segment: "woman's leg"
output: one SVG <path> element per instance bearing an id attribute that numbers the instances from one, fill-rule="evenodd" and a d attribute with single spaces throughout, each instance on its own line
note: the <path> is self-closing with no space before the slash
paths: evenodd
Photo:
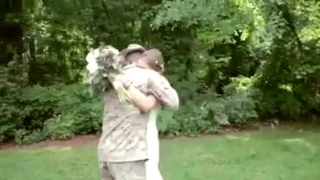
<path id="1" fill-rule="evenodd" d="M 161 180 L 163 179 L 159 169 L 159 141 L 158 132 L 156 124 L 156 117 L 155 112 L 153 112 L 150 114 L 150 118 L 148 122 L 147 133 L 148 153 L 149 160 L 146 162 L 146 174 L 147 180 Z"/>
<path id="2" fill-rule="evenodd" d="M 163 179 L 161 174 L 157 163 L 151 160 L 148 160 L 146 163 L 146 180 L 163 180 Z"/>

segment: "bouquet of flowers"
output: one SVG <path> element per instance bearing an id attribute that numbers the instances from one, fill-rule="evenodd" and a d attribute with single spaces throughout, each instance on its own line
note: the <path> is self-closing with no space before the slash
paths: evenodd
<path id="1" fill-rule="evenodd" d="M 121 71 L 128 63 L 123 55 L 119 51 L 119 50 L 109 45 L 108 46 L 102 47 L 92 50 L 87 54 L 86 59 L 88 63 L 86 67 L 88 71 L 88 81 L 91 87 L 91 93 L 104 91 L 106 87 L 108 80 L 113 85 L 118 94 L 120 101 L 129 101 L 130 97 L 125 89 L 122 85 L 123 84 L 116 80 L 121 77 Z"/>

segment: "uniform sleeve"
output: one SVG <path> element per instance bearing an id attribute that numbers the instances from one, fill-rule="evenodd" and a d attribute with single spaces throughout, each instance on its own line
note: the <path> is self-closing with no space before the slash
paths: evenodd
<path id="1" fill-rule="evenodd" d="M 149 88 L 150 92 L 155 98 L 161 102 L 163 106 L 171 109 L 176 110 L 179 108 L 179 98 L 177 93 L 175 89 L 174 90 L 168 81 L 165 77 L 157 73 L 152 74 L 149 78 Z"/>

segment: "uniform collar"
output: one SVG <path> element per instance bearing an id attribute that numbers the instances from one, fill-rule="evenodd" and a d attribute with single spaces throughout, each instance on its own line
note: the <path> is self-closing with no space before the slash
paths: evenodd
<path id="1" fill-rule="evenodd" d="M 134 64 L 130 64 L 128 65 L 123 68 L 124 70 L 136 67 L 139 67 Z"/>

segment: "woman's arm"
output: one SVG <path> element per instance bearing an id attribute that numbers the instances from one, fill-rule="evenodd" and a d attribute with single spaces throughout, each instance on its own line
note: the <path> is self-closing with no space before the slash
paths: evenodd
<path id="1" fill-rule="evenodd" d="M 125 76 L 117 75 L 117 76 L 110 78 L 109 76 L 109 79 L 112 83 L 113 86 L 117 92 L 119 97 L 120 102 L 130 101 L 135 105 L 143 112 L 148 112 L 155 107 L 158 102 L 157 101 L 155 97 L 151 95 L 146 95 L 138 89 L 133 86 L 131 86 L 131 83 L 126 81 L 124 77 Z"/>
<path id="2" fill-rule="evenodd" d="M 148 112 L 154 108 L 157 104 L 157 100 L 154 96 L 150 95 L 146 95 L 136 88 L 132 86 L 129 86 L 127 90 L 129 94 L 131 97 L 131 101 L 143 112 Z"/>

